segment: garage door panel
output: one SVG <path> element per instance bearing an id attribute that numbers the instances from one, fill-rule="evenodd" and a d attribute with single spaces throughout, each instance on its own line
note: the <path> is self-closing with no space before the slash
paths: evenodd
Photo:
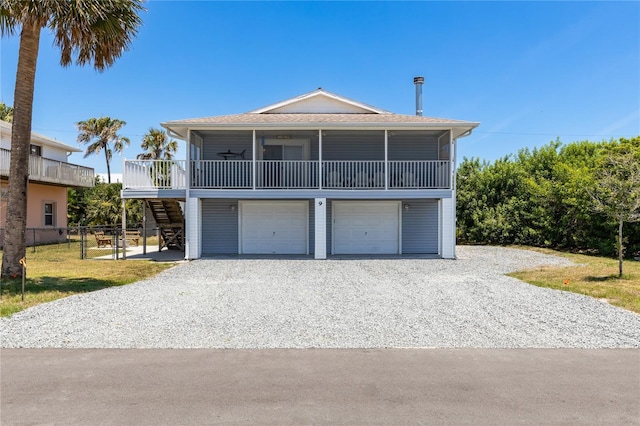
<path id="1" fill-rule="evenodd" d="M 246 254 L 306 254 L 308 245 L 307 239 L 308 201 L 293 202 L 285 201 L 283 202 L 242 202 L 242 223 L 241 242 L 242 252 Z"/>
<path id="2" fill-rule="evenodd" d="M 344 202 L 334 201 L 334 245 L 333 250 L 334 254 L 397 254 L 399 245 L 399 203 L 395 202 Z"/>

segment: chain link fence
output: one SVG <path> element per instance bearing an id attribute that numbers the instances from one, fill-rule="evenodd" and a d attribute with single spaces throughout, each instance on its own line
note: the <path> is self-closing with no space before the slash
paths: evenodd
<path id="1" fill-rule="evenodd" d="M 39 228 L 26 228 L 25 237 L 27 248 L 25 258 L 35 260 L 52 260 L 68 258 L 91 259 L 118 259 L 123 257 L 123 246 L 126 242 L 127 254 L 133 251 L 142 251 L 145 246 L 151 250 L 158 250 L 158 229 L 147 230 L 147 235 L 143 235 L 142 229 L 136 228 L 128 228 L 124 233 L 121 227 L 113 226 L 101 226 L 97 227 Z M 0 228 L 0 250 L 4 249 L 4 229 Z"/>

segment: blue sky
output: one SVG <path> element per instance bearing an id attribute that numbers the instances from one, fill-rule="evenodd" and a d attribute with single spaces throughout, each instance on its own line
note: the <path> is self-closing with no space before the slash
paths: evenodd
<path id="1" fill-rule="evenodd" d="M 523 148 L 541 146 L 558 137 L 565 143 L 587 139 L 596 141 L 640 135 L 640 2 L 215 2 L 150 1 L 143 16 L 144 25 L 129 51 L 112 67 L 101 74 L 88 67 L 59 67 L 59 53 L 48 30 L 42 33 L 35 88 L 33 130 L 76 146 L 76 121 L 107 115 L 127 121 L 121 133 L 131 139 L 131 146 L 112 160 L 112 173 L 120 172 L 123 157 L 132 158 L 141 152 L 140 141 L 148 129 L 168 120 L 245 112 L 320 88 L 397 113 L 415 114 L 413 76 L 424 75 L 424 115 L 481 122 L 472 135 L 460 140 L 458 155 L 493 160 Z M 14 37 L 1 40 L 0 100 L 12 105 L 19 38 Z M 107 171 L 103 157 L 74 154 L 69 161 Z"/>

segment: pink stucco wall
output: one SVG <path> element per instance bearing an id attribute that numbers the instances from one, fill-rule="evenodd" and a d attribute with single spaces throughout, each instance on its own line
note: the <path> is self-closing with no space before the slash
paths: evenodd
<path id="1" fill-rule="evenodd" d="M 27 228 L 44 228 L 44 203 L 55 203 L 55 228 L 65 228 L 67 225 L 67 187 L 46 185 L 31 183 L 28 185 L 27 204 Z M 6 211 L 7 209 L 5 192 L 3 190 L 3 197 L 0 203 L 0 228 L 4 228 L 6 221 Z M 2 181 L 2 189 L 6 190 L 7 181 Z"/>

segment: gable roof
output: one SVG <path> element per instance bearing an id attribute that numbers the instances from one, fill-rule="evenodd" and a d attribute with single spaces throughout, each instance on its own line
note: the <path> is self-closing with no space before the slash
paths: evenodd
<path id="1" fill-rule="evenodd" d="M 300 113 L 333 113 L 374 114 L 391 114 L 391 112 L 380 109 L 345 97 L 332 93 L 319 87 L 317 90 L 289 99 L 251 111 L 248 113 L 263 114 Z"/>
<path id="2" fill-rule="evenodd" d="M 246 113 L 178 120 L 160 123 L 172 136 L 185 139 L 189 129 L 211 130 L 216 129 L 248 129 L 289 128 L 307 129 L 358 128 L 384 129 L 388 128 L 437 129 L 443 130 L 454 129 L 455 138 L 466 133 L 479 125 L 479 123 L 452 119 L 396 114 L 335 94 L 320 88 L 314 91 L 251 111 Z"/>

